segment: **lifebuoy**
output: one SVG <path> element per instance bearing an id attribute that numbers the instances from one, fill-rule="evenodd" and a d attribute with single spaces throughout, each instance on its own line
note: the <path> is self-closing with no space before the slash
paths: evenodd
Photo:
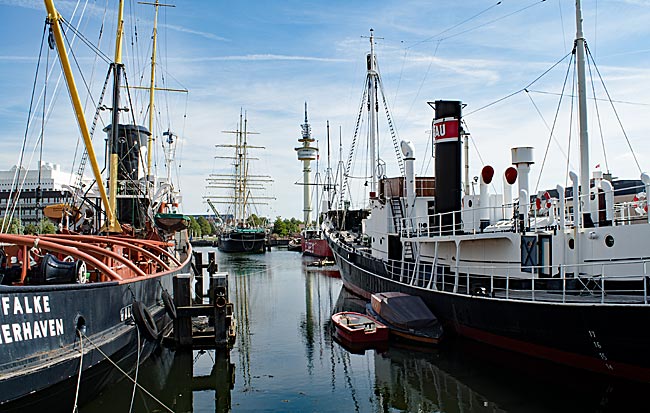
<path id="1" fill-rule="evenodd" d="M 77 263 L 76 269 L 77 273 L 77 282 L 80 284 L 84 284 L 88 281 L 87 274 L 87 267 L 84 261 L 79 260 Z"/>
<path id="2" fill-rule="evenodd" d="M 177 318 L 177 313 L 175 304 L 171 296 L 168 292 L 167 290 L 163 290 L 161 296 L 162 296 L 162 300 L 166 311 L 170 318 L 174 320 Z"/>
<path id="3" fill-rule="evenodd" d="M 139 301 L 134 301 L 132 305 L 133 315 L 136 324 L 138 328 L 145 338 L 153 341 L 158 338 L 158 330 L 157 326 L 153 317 L 149 311 L 143 303 Z"/>

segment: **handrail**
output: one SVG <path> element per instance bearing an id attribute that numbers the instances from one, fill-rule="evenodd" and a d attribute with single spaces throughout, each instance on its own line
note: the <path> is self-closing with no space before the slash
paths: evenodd
<path id="1" fill-rule="evenodd" d="M 73 240 L 102 243 L 124 246 L 141 253 L 154 260 L 158 264 L 162 266 L 164 270 L 171 269 L 160 257 L 149 251 L 137 245 L 138 244 L 144 244 L 137 240 L 120 238 L 116 237 L 101 237 L 90 235 L 77 235 L 55 234 L 50 234 L 46 235 L 41 235 L 42 238 L 62 239 Z M 166 253 L 167 257 L 171 255 L 168 252 L 154 245 L 143 243 L 159 253 Z M 180 265 L 180 263 L 175 257 L 171 256 L 176 265 Z"/>
<path id="2" fill-rule="evenodd" d="M 440 267 L 436 270 L 431 262 L 417 265 L 413 262 L 392 259 L 382 262 L 387 276 L 395 281 L 418 288 L 441 291 L 465 295 L 475 295 L 475 287 L 482 287 L 486 289 L 486 297 L 498 299 L 519 300 L 538 302 L 575 303 L 579 302 L 609 304 L 648 304 L 648 291 L 650 280 L 647 271 L 647 265 L 650 260 L 637 260 L 626 263 L 600 263 L 601 273 L 589 276 L 573 277 L 572 275 L 556 278 L 525 277 L 513 275 L 513 270 L 518 273 L 521 269 L 520 265 L 502 265 L 480 266 L 464 265 L 459 268 L 462 274 L 463 282 L 458 290 L 454 291 L 457 280 L 453 270 L 454 266 L 450 268 L 451 272 L 442 271 L 442 276 L 433 281 Z M 606 274 L 606 269 L 614 265 L 638 266 L 638 271 L 634 270 L 624 275 Z M 593 266 L 593 264 L 571 265 L 565 265 L 571 270 L 564 273 L 573 274 L 581 267 Z M 531 266 L 533 273 L 540 270 L 545 266 Z M 615 281 L 637 283 L 632 285 L 617 282 Z M 480 269 L 483 274 L 476 273 Z"/>
<path id="3" fill-rule="evenodd" d="M 504 207 L 508 208 L 518 205 L 515 203 L 510 205 L 483 207 L 476 207 L 469 210 L 474 217 L 468 222 L 457 222 L 457 217 L 468 211 L 454 211 L 420 216 L 400 218 L 401 233 L 405 238 L 422 237 L 449 236 L 475 234 L 481 233 L 473 223 L 477 222 L 481 210 L 500 210 Z M 612 225 L 629 225 L 635 223 L 644 223 L 648 221 L 648 212 L 644 210 L 649 201 L 643 199 L 635 201 L 625 201 L 614 204 Z M 560 228 L 560 206 L 554 203 L 551 207 L 552 211 L 550 216 L 546 214 L 540 215 L 534 207 L 529 216 L 529 221 L 526 226 L 527 230 L 535 231 L 556 228 Z M 571 208 L 572 204 L 572 198 L 565 198 L 565 209 L 564 213 L 566 229 L 570 229 L 575 227 L 574 215 Z M 518 228 L 514 219 L 509 217 L 498 222 L 510 222 L 511 226 L 506 226 L 497 232 L 518 232 Z M 599 209 L 593 209 L 592 213 L 606 212 L 607 208 Z M 447 217 L 451 217 L 451 224 L 442 225 L 443 222 L 448 221 Z M 540 226 L 540 221 L 545 219 L 551 221 Z M 466 223 L 470 229 L 462 228 L 462 223 Z"/>
<path id="4" fill-rule="evenodd" d="M 112 280 L 121 281 L 122 277 L 100 260 L 95 257 L 76 248 L 62 245 L 61 244 L 46 240 L 39 240 L 37 245 L 46 249 L 49 251 L 56 252 L 72 256 L 83 260 L 97 269 Z M 0 234 L 0 242 L 5 242 L 21 246 L 34 246 L 37 238 L 33 236 L 6 234 Z M 27 257 L 24 257 L 23 266 L 28 265 Z"/>

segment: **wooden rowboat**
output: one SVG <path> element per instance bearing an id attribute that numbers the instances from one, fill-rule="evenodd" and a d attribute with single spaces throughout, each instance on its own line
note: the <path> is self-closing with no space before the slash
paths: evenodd
<path id="1" fill-rule="evenodd" d="M 338 333 L 340 337 L 352 343 L 369 343 L 385 342 L 388 338 L 389 330 L 385 325 L 367 315 L 354 312 L 341 312 L 332 315 L 332 320 L 336 327 Z"/>

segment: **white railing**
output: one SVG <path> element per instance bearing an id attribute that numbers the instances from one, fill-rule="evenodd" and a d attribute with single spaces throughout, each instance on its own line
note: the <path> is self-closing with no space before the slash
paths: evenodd
<path id="1" fill-rule="evenodd" d="M 440 213 L 423 216 L 400 218 L 401 235 L 408 238 L 417 237 L 432 237 L 444 235 L 476 234 L 481 232 L 478 223 L 483 211 L 487 210 L 491 212 L 486 216 L 504 216 L 503 212 L 505 209 L 515 211 L 513 215 L 517 216 L 518 203 L 510 205 L 479 207 L 474 207 L 470 210 Z M 529 220 L 526 226 L 526 231 L 534 231 L 552 228 L 560 228 L 563 224 L 566 229 L 573 228 L 575 223 L 572 197 L 568 197 L 564 199 L 564 208 L 559 207 L 561 203 L 554 199 L 550 208 L 544 208 L 543 213 L 539 213 L 533 201 L 531 203 L 528 215 Z M 648 204 L 647 200 L 643 198 L 638 200 L 618 202 L 613 205 L 613 215 L 611 225 L 628 225 L 638 223 L 650 222 L 646 208 Z M 505 231 L 518 232 L 521 224 L 517 218 L 509 225 L 495 231 Z M 593 223 L 598 223 L 600 214 L 606 214 L 606 208 L 592 210 Z M 462 219 L 463 214 L 471 214 L 472 220 L 464 223 Z M 540 219 L 551 217 L 545 225 L 540 225 Z M 514 217 L 505 217 L 505 220 L 510 220 Z M 625 188 L 629 190 L 643 188 Z M 497 222 L 490 222 L 491 225 Z"/>
<path id="2" fill-rule="evenodd" d="M 569 274 L 563 277 L 559 276 L 554 278 L 522 277 L 521 266 L 439 266 L 436 272 L 432 263 L 421 263 L 390 260 L 384 263 L 388 278 L 403 284 L 420 288 L 444 291 L 467 295 L 541 302 L 573 303 L 628 304 L 649 304 L 648 296 L 650 284 L 650 278 L 647 272 L 649 260 L 642 260 L 626 263 L 600 264 L 600 273 L 594 275 L 575 277 L 574 273 L 581 273 L 580 267 L 594 267 L 594 264 L 570 265 L 563 268 L 557 265 L 552 268 L 558 269 L 558 274 Z M 630 271 L 626 274 L 607 274 L 607 269 L 615 265 L 620 273 L 621 267 L 630 266 Z M 526 267 L 532 269 L 534 273 L 541 271 L 543 267 Z"/>

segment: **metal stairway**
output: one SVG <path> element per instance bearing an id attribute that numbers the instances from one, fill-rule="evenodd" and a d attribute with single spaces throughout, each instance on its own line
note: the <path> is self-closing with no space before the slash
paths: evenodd
<path id="1" fill-rule="evenodd" d="M 401 222 L 404 217 L 403 212 L 401 199 L 398 197 L 390 197 L 390 204 L 393 220 L 394 227 L 396 232 L 402 240 L 404 234 L 403 234 Z M 413 245 L 411 241 L 403 241 L 402 244 L 403 245 L 402 254 L 404 260 L 415 260 L 413 249 Z"/>

